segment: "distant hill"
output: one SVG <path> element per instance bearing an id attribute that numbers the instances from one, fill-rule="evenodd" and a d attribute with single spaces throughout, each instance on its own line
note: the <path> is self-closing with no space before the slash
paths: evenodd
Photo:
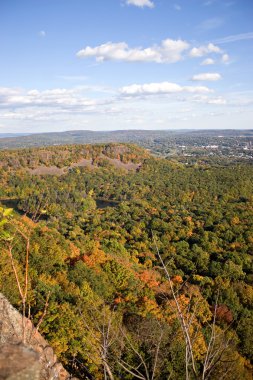
<path id="1" fill-rule="evenodd" d="M 0 139 L 3 138 L 13 138 L 21 136 L 26 136 L 30 134 L 28 133 L 0 133 Z"/>
<path id="2" fill-rule="evenodd" d="M 0 134 L 0 149 L 34 147 L 38 147 L 54 145 L 79 144 L 86 144 L 103 143 L 116 142 L 135 143 L 146 148 L 152 148 L 152 144 L 156 144 L 161 140 L 174 140 L 180 138 L 220 137 L 237 137 L 241 136 L 246 137 L 253 137 L 253 130 L 180 130 L 176 131 L 166 130 L 129 130 L 107 131 L 74 130 L 76 131 L 57 132 L 34 134 L 18 134 Z"/>
<path id="3" fill-rule="evenodd" d="M 75 131 L 57 132 L 33 134 L 18 137 L 12 136 L 0 139 L 0 149 L 10 148 L 37 147 L 53 145 L 82 144 L 106 143 L 111 142 L 121 142 L 140 143 L 143 141 L 153 140 L 161 137 L 166 138 L 173 135 L 175 132 L 167 131 L 153 131 L 135 130 L 113 131 L 100 131 L 79 130 Z"/>

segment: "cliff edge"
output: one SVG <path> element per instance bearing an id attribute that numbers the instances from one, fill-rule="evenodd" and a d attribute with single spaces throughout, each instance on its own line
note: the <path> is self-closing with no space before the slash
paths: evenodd
<path id="1" fill-rule="evenodd" d="M 0 380 L 65 380 L 74 379 L 63 367 L 57 360 L 57 358 L 52 349 L 47 342 L 35 328 L 29 319 L 25 318 L 25 332 L 23 340 L 23 331 L 22 316 L 9 302 L 0 292 Z"/>

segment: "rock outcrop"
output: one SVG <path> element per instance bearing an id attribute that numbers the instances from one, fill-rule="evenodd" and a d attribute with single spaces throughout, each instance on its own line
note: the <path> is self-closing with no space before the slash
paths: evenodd
<path id="1" fill-rule="evenodd" d="M 0 292 L 0 380 L 66 380 L 73 379 L 58 361 L 52 349 L 47 342 L 35 328 L 29 319 L 25 319 L 25 334 L 23 334 L 23 325 L 22 316 L 9 302 Z"/>

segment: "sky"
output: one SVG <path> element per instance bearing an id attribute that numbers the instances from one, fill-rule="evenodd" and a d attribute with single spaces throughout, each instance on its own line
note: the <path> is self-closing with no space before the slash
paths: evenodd
<path id="1" fill-rule="evenodd" d="M 0 133 L 31 133 L 73 130 L 169 129 L 253 129 L 253 0 L 0 0 Z"/>

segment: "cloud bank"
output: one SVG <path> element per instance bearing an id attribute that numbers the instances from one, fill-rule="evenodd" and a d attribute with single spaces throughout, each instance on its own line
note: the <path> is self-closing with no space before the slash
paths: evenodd
<path id="1" fill-rule="evenodd" d="M 77 56 L 81 58 L 95 57 L 98 62 L 100 62 L 112 60 L 116 61 L 137 62 L 146 62 L 167 63 L 171 63 L 179 61 L 182 59 L 182 53 L 189 48 L 190 45 L 185 41 L 180 39 L 177 40 L 167 39 L 162 41 L 160 45 L 154 45 L 150 47 L 146 48 L 130 48 L 127 43 L 123 42 L 116 43 L 108 42 L 104 44 L 94 47 L 87 46 L 83 49 L 77 52 Z"/>
<path id="2" fill-rule="evenodd" d="M 137 62 L 173 63 L 180 61 L 186 57 L 195 58 L 201 58 L 209 54 L 222 55 L 222 62 L 224 63 L 228 61 L 229 57 L 220 47 L 212 43 L 211 43 L 197 47 L 192 47 L 187 41 L 180 39 L 175 40 L 167 38 L 159 44 L 155 44 L 146 48 L 138 47 L 132 48 L 125 42 L 116 42 L 118 43 L 109 42 L 93 47 L 87 46 L 76 53 L 77 57 L 82 58 L 95 58 L 97 62 L 112 61 Z M 214 64 L 214 59 L 210 57 L 202 62 L 202 65 Z"/>
<path id="3" fill-rule="evenodd" d="M 184 93 L 199 93 L 203 94 L 212 92 L 212 90 L 205 86 L 181 86 L 175 83 L 165 82 L 159 82 L 157 83 L 149 83 L 140 85 L 138 84 L 134 84 L 127 86 L 125 86 L 120 89 L 120 93 L 124 96 L 132 97 L 133 96 L 138 96 L 159 95 L 174 94 L 186 92 Z"/>
<path id="4" fill-rule="evenodd" d="M 61 109 L 70 109 L 76 107 L 83 108 L 94 106 L 102 102 L 97 100 L 96 100 L 85 97 L 82 92 L 83 92 L 81 86 L 80 88 L 68 89 L 61 88 L 42 91 L 38 91 L 37 89 L 26 91 L 8 88 L 0 88 L 0 109 L 9 107 L 13 108 L 36 107 L 48 107 Z"/>

